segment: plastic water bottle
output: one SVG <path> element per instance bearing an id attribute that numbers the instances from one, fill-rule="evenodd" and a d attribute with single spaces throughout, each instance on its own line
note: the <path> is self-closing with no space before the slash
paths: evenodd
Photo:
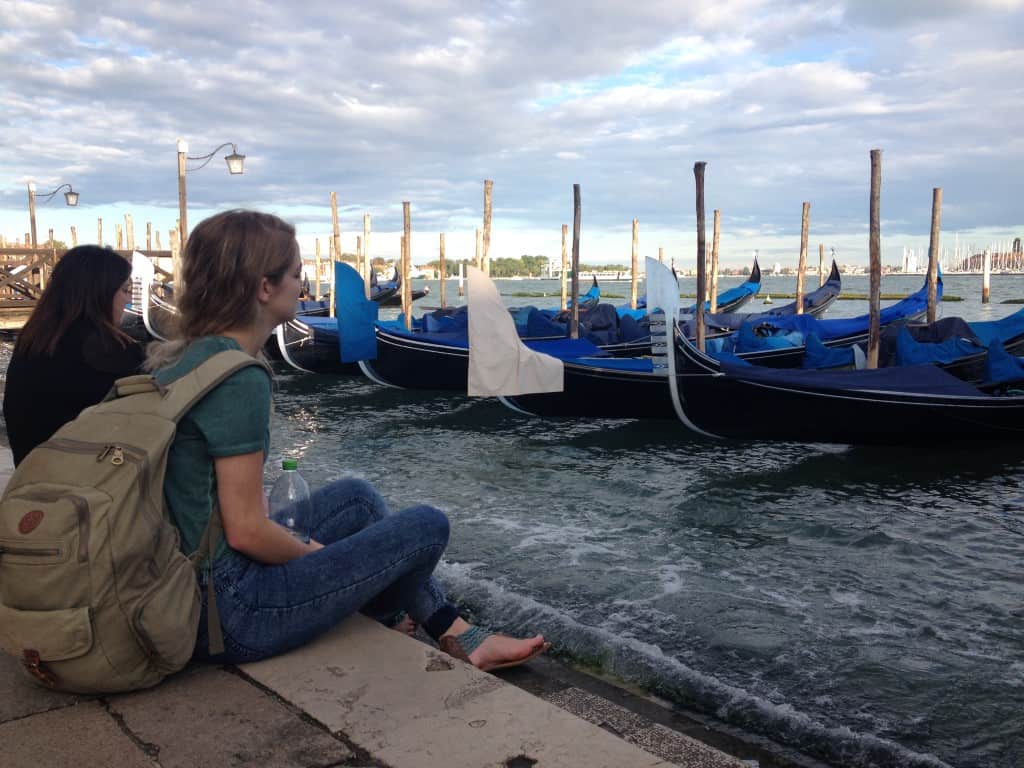
<path id="1" fill-rule="evenodd" d="M 282 464 L 282 473 L 273 486 L 269 496 L 269 504 L 270 514 L 281 522 L 291 534 L 305 542 L 309 542 L 309 533 L 303 529 L 312 518 L 312 507 L 308 485 L 297 469 L 299 462 L 295 459 L 283 459 Z M 282 519 L 276 517 L 277 513 L 283 510 L 288 510 L 287 516 Z"/>

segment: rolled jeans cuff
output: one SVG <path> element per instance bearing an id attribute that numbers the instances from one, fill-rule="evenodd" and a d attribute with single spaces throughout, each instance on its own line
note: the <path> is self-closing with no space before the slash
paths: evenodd
<path id="1" fill-rule="evenodd" d="M 438 640 L 451 626 L 454 621 L 459 617 L 458 611 L 455 606 L 450 603 L 446 603 L 440 608 L 428 619 L 423 624 L 423 628 L 434 640 Z"/>

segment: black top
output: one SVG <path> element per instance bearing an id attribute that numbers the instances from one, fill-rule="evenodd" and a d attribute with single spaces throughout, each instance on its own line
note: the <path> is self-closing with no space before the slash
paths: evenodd
<path id="1" fill-rule="evenodd" d="M 138 373 L 144 358 L 141 346 L 133 341 L 125 347 L 106 330 L 85 326 L 72 328 L 58 344 L 53 356 L 26 357 L 23 353 L 13 356 L 8 368 L 2 409 L 16 467 L 34 447 L 50 438 L 61 426 L 75 418 L 85 408 L 101 401 L 117 378 Z"/>

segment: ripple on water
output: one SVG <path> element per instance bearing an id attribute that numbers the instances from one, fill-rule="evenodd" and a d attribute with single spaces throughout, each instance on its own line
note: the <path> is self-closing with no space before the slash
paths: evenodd
<path id="1" fill-rule="evenodd" d="M 297 448 L 314 486 L 344 471 L 373 479 L 394 507 L 424 501 L 444 508 L 454 523 L 442 579 L 461 602 L 494 627 L 546 633 L 560 649 L 666 696 L 835 763 L 854 766 L 957 765 L 1008 768 L 1024 761 L 1024 747 L 1010 735 L 1024 704 L 1019 638 L 1024 628 L 1017 574 L 1024 542 L 1024 518 L 1018 511 L 1024 488 L 1022 462 L 1001 451 L 936 447 L 926 456 L 884 449 L 713 442 L 689 439 L 672 423 L 524 419 L 493 402 L 376 388 L 356 378 L 281 377 L 279 381 L 272 458 Z"/>

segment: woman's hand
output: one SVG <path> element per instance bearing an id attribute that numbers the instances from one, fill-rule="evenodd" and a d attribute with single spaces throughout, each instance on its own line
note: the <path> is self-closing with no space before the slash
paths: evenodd
<path id="1" fill-rule="evenodd" d="M 322 548 L 321 544 L 311 540 L 308 544 L 300 541 L 290 534 L 286 529 L 269 519 L 267 503 L 262 483 L 264 454 L 260 451 L 242 455 L 214 458 L 218 490 L 218 500 L 226 539 L 230 547 L 259 562 L 270 564 L 281 564 Z"/>

